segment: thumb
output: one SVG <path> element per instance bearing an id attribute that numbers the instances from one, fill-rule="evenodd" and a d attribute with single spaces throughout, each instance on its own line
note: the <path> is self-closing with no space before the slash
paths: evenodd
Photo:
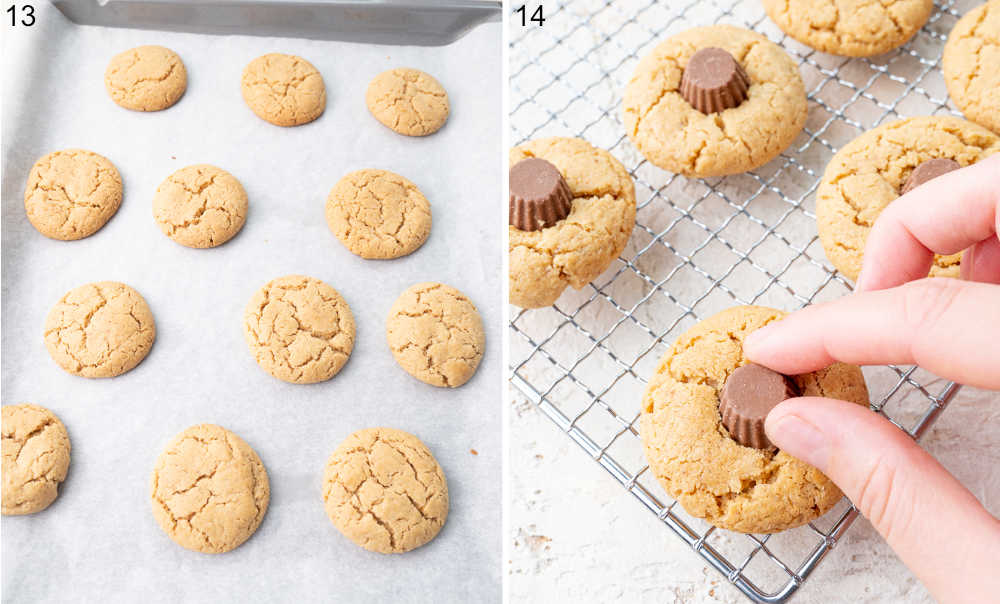
<path id="1" fill-rule="evenodd" d="M 780 404 L 766 418 L 765 429 L 770 440 L 787 453 L 821 470 L 840 487 L 857 508 L 876 528 L 905 563 L 940 601 L 986 601 L 1000 591 L 1000 574 L 981 572 L 983 560 L 1000 560 L 1000 523 L 983 508 L 972 494 L 905 433 L 865 407 L 838 400 L 810 397 L 791 399 Z"/>

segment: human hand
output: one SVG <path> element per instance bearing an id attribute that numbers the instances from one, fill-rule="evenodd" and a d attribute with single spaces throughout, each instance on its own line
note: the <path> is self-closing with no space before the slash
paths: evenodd
<path id="1" fill-rule="evenodd" d="M 916 364 L 936 374 L 971 386 L 1000 390 L 1000 168 L 1000 155 L 931 180 L 887 206 L 876 222 L 866 242 L 864 262 L 855 293 L 833 302 L 808 307 L 749 335 L 744 346 L 749 359 L 785 374 L 798 374 L 820 369 L 835 361 L 857 364 Z M 814 397 L 786 400 L 770 412 L 764 425 L 769 438 L 781 449 L 828 474 L 940 602 L 982 602 L 994 600 L 1000 592 L 1000 574 L 995 571 L 1000 555 L 1000 524 L 967 489 L 909 437 L 885 419 L 849 402 Z M 926 278 L 934 253 L 950 254 L 966 249 L 961 268 L 962 279 Z"/>

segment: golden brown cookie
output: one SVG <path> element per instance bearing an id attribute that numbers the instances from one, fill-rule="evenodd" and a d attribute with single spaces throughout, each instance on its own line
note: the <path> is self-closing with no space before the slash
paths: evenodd
<path id="1" fill-rule="evenodd" d="M 69 149 L 50 153 L 37 160 L 30 170 L 24 197 L 24 203 L 27 216 L 32 225 L 42 234 L 53 239 L 68 241 L 84 238 L 98 231 L 117 212 L 122 200 L 122 180 L 117 169 L 107 158 L 89 151 L 78 149 Z"/>
<path id="2" fill-rule="evenodd" d="M 1000 63 L 1000 0 L 992 0 L 967 13 L 955 26 L 949 35 L 943 52 L 942 69 L 950 97 L 968 119 L 1000 134 L 1000 72 L 997 68 Z"/>
<path id="3" fill-rule="evenodd" d="M 355 543 L 368 550 L 383 553 L 403 553 L 424 545 L 435 537 L 445 523 L 449 507 L 448 487 L 442 469 L 427 447 L 416 437 L 404 431 L 388 428 L 369 428 L 353 433 L 334 452 L 329 459 L 324 474 L 323 498 L 327 514 L 336 528 Z"/>
<path id="4" fill-rule="evenodd" d="M 510 302 L 524 308 L 538 308 L 553 304 L 568 285 L 580 289 L 601 274 L 623 251 L 634 226 L 636 209 L 634 182 L 621 163 L 606 151 L 595 148 L 585 141 L 573 138 L 548 138 L 529 142 L 512 149 L 509 155 L 511 167 L 524 159 L 536 157 L 550 162 L 561 172 L 573 196 L 571 212 L 565 218 L 544 229 L 524 231 L 509 225 L 509 266 Z"/>
<path id="5" fill-rule="evenodd" d="M 414 183 L 397 174 L 382 170 L 367 169 L 352 172 L 343 177 L 332 189 L 326 202 L 326 217 L 329 228 L 352 253 L 367 259 L 390 259 L 408 255 L 420 247 L 429 235 L 432 223 L 430 203 Z"/>
<path id="6" fill-rule="evenodd" d="M 796 63 L 783 49 L 756 32 L 728 25 L 716 25 L 687 30 L 665 40 L 639 62 L 624 92 L 624 118 L 627 134 L 645 158 L 661 168 L 687 176 L 704 177 L 741 173 L 761 166 L 772 160 L 794 140 L 804 126 L 807 110 L 805 88 Z M 749 79 L 748 98 L 737 106 L 706 115 L 694 107 L 681 94 L 683 72 L 695 52 L 706 48 L 719 48 L 728 52 L 742 67 Z"/>
<path id="7" fill-rule="evenodd" d="M 136 47 L 113 56 L 105 72 L 105 88 L 114 102 L 124 108 L 135 111 L 158 111 L 171 107 L 184 95 L 187 83 L 187 76 L 184 64 L 176 52 L 161 46 L 150 45 Z"/>
<path id="8" fill-rule="evenodd" d="M 50 410 L 35 404 L 20 404 L 2 406 L 2 515 L 19 515 L 35 513 L 45 509 L 57 498 L 59 486 L 66 477 L 70 460 L 70 441 L 64 425 Z"/>
<path id="9" fill-rule="evenodd" d="M 244 100 L 254 113 L 264 120 L 276 125 L 286 127 L 301 125 L 315 120 L 324 112 L 326 104 L 325 86 L 321 74 L 313 65 L 301 57 L 276 53 L 270 53 L 257 58 L 250 62 L 243 72 L 241 87 Z"/>
<path id="10" fill-rule="evenodd" d="M 677 339 L 662 359 L 649 384 L 643 400 L 641 434 L 649 467 L 668 494 L 679 502 L 688 513 L 721 528 L 748 533 L 772 533 L 804 524 L 827 512 L 842 496 L 838 488 L 823 473 L 784 452 L 741 446 L 722 425 L 719 409 L 721 390 L 732 371 L 748 363 L 741 344 L 749 333 L 784 316 L 784 312 L 755 305 L 729 308 L 693 326 Z M 838 363 L 816 372 L 792 377 L 802 396 L 826 396 L 866 406 L 869 396 L 861 371 L 855 366 Z"/>
<path id="11" fill-rule="evenodd" d="M 258 528 L 268 508 L 270 491 L 267 472 L 255 451 L 237 435 L 217 425 L 201 424 L 186 429 L 174 438 L 157 459 L 151 478 L 151 497 L 153 516 L 160 527 L 174 542 L 188 549 L 205 553 L 223 553 L 234 549 L 246 541 Z"/>
<path id="12" fill-rule="evenodd" d="M 862 134 L 837 152 L 827 166 L 817 191 L 816 210 L 818 233 L 828 259 L 839 271 L 853 281 L 861 271 L 865 243 L 872 226 L 882 210 L 898 197 L 909 176 L 918 165 L 933 158 L 952 159 L 962 166 L 970 165 L 1000 150 L 1000 137 L 986 129 L 960 118 L 948 116 L 924 116 L 887 123 Z M 935 256 L 930 276 L 959 276 L 961 253 L 947 256 Z"/>
<path id="13" fill-rule="evenodd" d="M 90 378 L 115 377 L 132 369 L 144 359 L 152 347 L 156 333 L 153 316 L 145 300 L 136 290 L 122 283 L 106 281 L 87 284 L 76 288 L 65 294 L 49 313 L 44 328 L 45 343 L 50 355 L 63 369 L 72 374 Z"/>
<path id="14" fill-rule="evenodd" d="M 370 82 L 366 95 L 366 104 L 370 112 L 377 120 L 397 133 L 409 136 L 425 136 L 438 131 L 446 122 L 450 111 L 448 95 L 442 85 L 434 78 L 428 74 L 412 68 L 396 68 L 381 73 Z"/>
<path id="15" fill-rule="evenodd" d="M 203 164 L 185 167 L 173 173 L 159 186 L 153 198 L 153 214 L 156 222 L 165 235 L 184 246 L 196 248 L 207 248 L 221 245 L 236 235 L 244 225 L 248 207 L 247 194 L 238 180 L 226 171 L 211 165 Z"/>
<path id="16" fill-rule="evenodd" d="M 827 53 L 845 56 L 864 57 L 885 53 L 906 43 L 927 21 L 933 8 L 933 0 L 763 0 L 764 7 L 769 17 L 786 33 L 803 44 Z"/>
<path id="17" fill-rule="evenodd" d="M 333 288 L 320 280 L 300 275 L 290 275 L 274 279 L 256 292 L 247 305 L 244 317 L 244 327 L 247 343 L 257 363 L 272 376 L 290 383 L 305 384 L 325 381 L 336 375 L 348 360 L 353 348 L 355 333 L 355 323 L 349 306 L 342 296 Z"/>
<path id="18" fill-rule="evenodd" d="M 457 289 L 438 283 L 427 282 L 411 286 L 398 297 L 391 309 L 386 323 L 388 344 L 397 362 L 409 374 L 426 383 L 441 387 L 457 387 L 467 382 L 476 371 L 484 350 L 485 336 L 480 315 L 474 304 Z"/>

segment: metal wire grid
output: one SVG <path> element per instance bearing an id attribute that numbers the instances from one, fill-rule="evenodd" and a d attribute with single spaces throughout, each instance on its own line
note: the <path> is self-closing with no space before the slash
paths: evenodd
<path id="1" fill-rule="evenodd" d="M 638 207 L 635 231 L 622 257 L 604 275 L 580 292 L 568 290 L 553 307 L 512 315 L 510 382 L 705 560 L 755 602 L 781 602 L 792 595 L 855 520 L 857 512 L 846 498 L 825 516 L 805 527 L 773 535 L 742 535 L 714 528 L 686 514 L 648 474 L 638 435 L 639 407 L 646 380 L 669 343 L 692 324 L 730 305 L 759 303 L 789 310 L 848 293 L 851 285 L 827 265 L 816 235 L 812 197 L 827 161 L 840 146 L 887 119 L 951 111 L 938 65 L 947 33 L 967 7 L 960 1 L 941 2 L 925 27 L 905 47 L 873 59 L 847 59 L 818 53 L 785 36 L 766 17 L 758 3 L 720 0 L 659 3 L 596 0 L 545 4 L 545 25 L 521 27 L 520 16 L 511 16 L 511 124 L 515 143 L 550 135 L 578 136 L 612 152 L 626 165 L 636 183 Z M 620 95 L 638 59 L 670 34 L 708 23 L 730 23 L 757 30 L 779 43 L 800 63 L 810 102 L 807 126 L 791 147 L 768 165 L 747 174 L 718 179 L 688 180 L 651 167 L 632 147 L 621 120 Z M 874 409 L 916 438 L 926 432 L 960 387 L 914 367 L 865 367 Z"/>

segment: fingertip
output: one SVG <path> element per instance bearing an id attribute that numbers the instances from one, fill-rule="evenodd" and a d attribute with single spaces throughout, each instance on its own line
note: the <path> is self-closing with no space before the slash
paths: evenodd
<path id="1" fill-rule="evenodd" d="M 829 323 L 829 318 L 823 318 L 827 314 L 822 308 L 824 304 L 801 309 L 748 334 L 744 339 L 743 348 L 744 355 L 751 361 L 787 375 L 795 375 L 817 370 L 827 366 L 833 361 L 825 349 L 824 334 L 825 325 Z"/>
<path id="2" fill-rule="evenodd" d="M 996 284 L 1000 283 L 1000 238 L 993 236 L 985 240 L 977 243 L 965 250 L 961 260 L 960 269 L 960 276 L 963 280 Z"/>
<path id="3" fill-rule="evenodd" d="M 871 275 L 874 272 L 867 262 L 865 264 L 855 283 L 853 291 L 854 293 L 866 291 L 877 288 L 873 284 L 875 280 Z"/>
<path id="4" fill-rule="evenodd" d="M 886 276 L 886 268 L 881 260 L 881 257 L 873 254 L 863 259 L 863 265 L 859 275 L 855 282 L 852 293 L 856 293 L 875 290 L 884 289 L 892 286 Z"/>
<path id="5" fill-rule="evenodd" d="M 743 350 L 749 360 L 756 362 L 763 361 L 766 349 L 765 344 L 767 339 L 773 334 L 774 328 L 773 324 L 767 325 L 748 334 L 743 343 Z"/>
<path id="6" fill-rule="evenodd" d="M 780 424 L 792 414 L 793 414 L 796 407 L 795 401 L 800 400 L 799 398 L 794 398 L 783 401 L 776 406 L 765 416 L 764 428 L 768 438 L 774 441 L 774 437 L 781 433 L 781 429 Z"/>
<path id="7" fill-rule="evenodd" d="M 872 253 L 865 254 L 862 259 L 862 267 L 860 272 L 854 283 L 853 293 L 887 288 L 885 273 L 886 275 L 885 264 L 883 261 L 883 256 L 876 251 Z M 870 237 L 873 243 L 871 247 L 874 250 L 877 246 L 877 237 Z M 878 222 L 872 232 L 879 227 Z"/>
<path id="8" fill-rule="evenodd" d="M 765 419 L 764 428 L 769 440 L 786 453 L 825 472 L 828 465 L 831 440 L 821 427 L 809 421 L 808 414 L 799 414 L 800 410 L 806 409 L 810 399 L 806 398 L 793 398 L 782 402 L 770 411 Z"/>

